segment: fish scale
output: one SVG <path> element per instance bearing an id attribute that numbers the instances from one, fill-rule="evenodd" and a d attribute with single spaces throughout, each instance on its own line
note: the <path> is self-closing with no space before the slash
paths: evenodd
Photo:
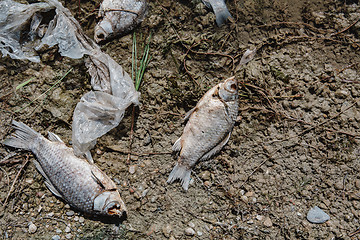
<path id="1" fill-rule="evenodd" d="M 93 207 L 91 201 L 94 197 L 94 193 L 102 190 L 97 183 L 92 180 L 91 173 L 85 161 L 73 161 L 72 156 L 68 156 L 66 149 L 59 148 L 49 143 L 44 142 L 41 145 L 45 147 L 38 149 L 34 149 L 32 150 L 36 155 L 41 166 L 51 182 L 59 183 L 56 188 L 66 201 L 71 203 L 76 206 L 81 206 L 83 211 L 87 211 Z M 82 181 L 89 183 L 83 187 Z M 43 139 L 43 141 L 47 141 L 49 140 Z M 79 182 L 80 178 L 82 182 Z"/>
<path id="2" fill-rule="evenodd" d="M 34 162 L 38 170 L 45 178 L 45 183 L 53 194 L 63 199 L 71 206 L 89 214 L 121 217 L 126 212 L 126 208 L 116 188 L 116 184 L 95 165 L 88 162 L 84 159 L 75 156 L 72 149 L 66 146 L 59 137 L 52 133 L 48 133 L 50 141 L 23 123 L 13 121 L 13 125 L 17 129 L 13 135 L 5 140 L 4 144 L 10 146 L 30 150 L 37 156 L 37 161 Z"/>

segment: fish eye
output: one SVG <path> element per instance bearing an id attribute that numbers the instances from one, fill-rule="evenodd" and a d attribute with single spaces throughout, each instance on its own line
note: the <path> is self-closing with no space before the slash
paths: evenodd
<path id="1" fill-rule="evenodd" d="M 230 87 L 232 90 L 236 90 L 237 89 L 237 85 L 234 83 L 233 84 L 232 83 Z"/>

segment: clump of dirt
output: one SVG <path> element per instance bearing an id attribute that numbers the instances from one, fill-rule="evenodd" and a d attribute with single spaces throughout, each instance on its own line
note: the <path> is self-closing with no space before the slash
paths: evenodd
<path id="1" fill-rule="evenodd" d="M 136 31 L 139 42 L 144 42 L 147 36 L 152 32 L 151 51 L 152 59 L 145 74 L 143 84 L 140 89 L 142 106 L 135 108 L 134 130 L 131 147 L 132 106 L 118 127 L 100 139 L 92 153 L 97 165 L 115 181 L 128 209 L 128 218 L 120 224 L 110 224 L 83 215 L 52 195 L 31 162 L 35 157 L 30 153 L 22 152 L 0 145 L 0 237 L 7 239 L 228 239 L 342 239 L 358 237 L 360 198 L 359 158 L 360 86 L 359 82 L 360 64 L 360 9 L 358 1 L 317 0 L 297 1 L 292 0 L 262 1 L 231 1 L 227 3 L 235 21 L 220 28 L 215 25 L 215 16 L 200 1 L 164 1 L 151 1 L 148 17 Z M 89 78 L 83 61 L 58 57 L 54 48 L 42 52 L 42 63 L 12 60 L 8 57 L 0 58 L 0 140 L 11 133 L 10 120 L 14 119 L 22 121 L 44 134 L 49 130 L 59 135 L 67 143 L 71 143 L 72 113 L 81 96 L 90 89 Z M 183 117 L 210 87 L 233 75 L 239 80 L 240 94 L 239 118 L 229 142 L 219 154 L 207 161 L 199 163 L 192 173 L 193 179 L 188 191 L 184 192 L 178 182 L 168 185 L 166 180 L 176 161 L 176 156 L 170 154 L 172 145 L 181 134 L 184 126 Z M 79 21 L 87 34 L 92 38 L 96 17 L 95 8 L 101 3 L 97 1 L 79 1 L 62 1 Z M 131 72 L 131 57 L 132 37 L 128 35 L 105 44 L 101 48 L 123 66 L 126 71 Z M 306 220 L 308 209 L 317 206 L 330 215 L 330 220 L 323 224 L 312 224 Z M 70 68 L 74 69 L 58 86 L 34 104 L 22 109 L 29 101 L 47 90 Z M 249 49 L 257 48 L 256 58 L 244 67 L 239 67 L 240 56 Z M 31 78 L 30 83 L 15 92 L 15 87 Z"/>

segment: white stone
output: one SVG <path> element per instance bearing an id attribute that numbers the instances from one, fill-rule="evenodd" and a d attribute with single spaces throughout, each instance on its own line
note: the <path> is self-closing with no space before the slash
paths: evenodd
<path id="1" fill-rule="evenodd" d="M 330 219 L 330 216 L 327 214 L 322 210 L 318 207 L 316 206 L 312 208 L 308 211 L 307 218 L 309 222 L 319 224 L 324 223 Z"/>
<path id="2" fill-rule="evenodd" d="M 189 227 L 190 228 L 186 228 L 185 230 L 185 234 L 189 236 L 192 236 L 196 234 L 197 233 L 193 230 L 195 229 L 193 229 Z"/>
<path id="3" fill-rule="evenodd" d="M 37 231 L 37 226 L 31 222 L 30 221 L 29 228 L 28 229 L 29 233 L 33 234 L 34 233 Z"/>

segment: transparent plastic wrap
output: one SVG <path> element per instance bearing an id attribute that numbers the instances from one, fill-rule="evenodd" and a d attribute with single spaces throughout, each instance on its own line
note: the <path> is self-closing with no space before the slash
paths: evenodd
<path id="1" fill-rule="evenodd" d="M 73 147 L 76 155 L 81 156 L 85 156 L 92 161 L 90 150 L 96 143 L 96 139 L 117 126 L 122 119 L 125 110 L 130 104 L 139 104 L 139 93 L 136 91 L 132 80 L 119 64 L 114 61 L 110 56 L 102 52 L 99 46 L 92 40 L 83 33 L 79 24 L 76 19 L 72 16 L 69 10 L 63 7 L 61 3 L 56 0 L 46 0 L 46 3 L 20 4 L 10 0 L 0 1 L 0 49 L 5 57 L 6 54 L 15 59 L 26 59 L 37 62 L 40 61 L 35 50 L 39 49 L 46 45 L 51 47 L 58 46 L 60 54 L 64 56 L 77 59 L 87 55 L 86 66 L 91 76 L 91 85 L 95 91 L 91 91 L 85 94 L 77 105 L 74 112 L 72 129 Z M 41 26 L 42 18 L 40 13 L 55 9 L 55 16 L 51 20 L 47 26 Z M 23 51 L 24 46 L 29 46 L 33 56 Z M 20 39 L 24 40 L 20 45 Z"/>
<path id="2" fill-rule="evenodd" d="M 40 62 L 40 58 L 34 50 L 34 37 L 35 31 L 38 27 L 40 18 L 38 13 L 49 11 L 54 8 L 47 3 L 41 2 L 27 5 L 18 3 L 11 0 L 0 0 L 0 50 L 3 56 L 9 56 L 14 59 L 26 59 L 35 62 Z M 27 35 L 24 36 L 23 32 L 29 25 L 30 22 L 30 28 Z"/>
<path id="3" fill-rule="evenodd" d="M 124 110 L 132 103 L 129 101 L 119 101 L 120 99 L 104 92 L 96 91 L 90 91 L 83 96 L 75 109 L 73 119 L 73 147 L 76 155 L 85 155 L 92 162 L 92 158 L 89 150 L 94 147 L 96 143 L 96 139 L 109 131 L 118 125 L 122 119 L 124 114 Z"/>
<path id="4" fill-rule="evenodd" d="M 94 89 L 104 87 L 100 85 L 105 82 L 100 80 L 105 77 L 110 79 L 110 84 L 111 94 L 102 91 L 89 92 L 84 95 L 76 106 L 73 117 L 72 132 L 73 147 L 76 155 L 85 155 L 91 162 L 92 160 L 89 150 L 94 147 L 97 138 L 105 134 L 119 124 L 123 117 L 124 112 L 127 107 L 132 104 L 138 105 L 140 95 L 136 90 L 129 74 L 124 71 L 122 67 L 118 64 L 109 56 L 101 52 L 92 55 L 87 59 L 86 64 L 92 79 L 92 84 Z"/>

